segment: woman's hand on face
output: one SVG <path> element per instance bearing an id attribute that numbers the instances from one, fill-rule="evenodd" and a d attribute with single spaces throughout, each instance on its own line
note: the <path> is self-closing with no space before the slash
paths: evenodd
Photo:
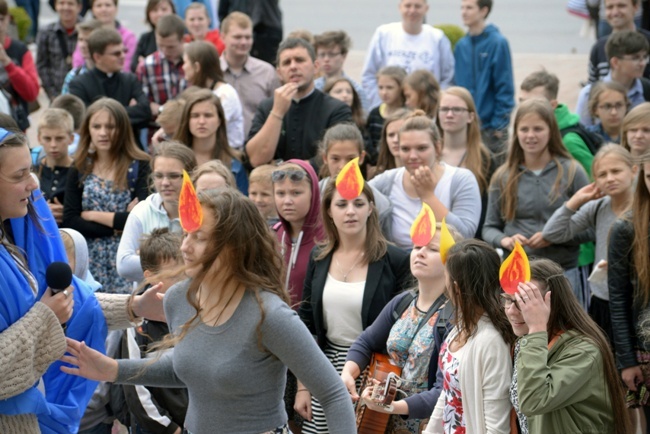
<path id="1" fill-rule="evenodd" d="M 639 366 L 635 366 L 626 368 L 621 371 L 621 376 L 623 381 L 630 391 L 637 392 L 637 385 L 643 383 L 643 374 Z"/>
<path id="2" fill-rule="evenodd" d="M 422 166 L 415 170 L 414 174 L 410 176 L 411 181 L 419 197 L 422 199 L 434 193 L 437 181 L 433 172 L 430 167 L 426 166 Z"/>
<path id="3" fill-rule="evenodd" d="M 522 313 L 523 318 L 529 328 L 529 333 L 533 333 L 547 330 L 547 326 L 550 315 L 551 297 L 551 293 L 549 290 L 543 297 L 537 286 L 531 282 L 527 282 L 518 284 L 518 291 L 515 295 L 518 305 Z"/>
<path id="4" fill-rule="evenodd" d="M 295 400 L 294 405 L 294 410 L 302 417 L 306 420 L 311 421 L 312 419 L 311 394 L 307 389 L 302 388 L 297 391 Z"/>
<path id="5" fill-rule="evenodd" d="M 40 300 L 43 303 L 51 309 L 57 318 L 60 324 L 65 324 L 72 316 L 74 304 L 74 299 L 72 295 L 74 288 L 73 286 L 69 286 L 65 291 L 61 291 L 54 295 L 51 288 L 47 288 Z"/>
<path id="6" fill-rule="evenodd" d="M 117 377 L 118 369 L 118 365 L 117 361 L 93 349 L 86 346 L 84 342 L 80 342 L 70 338 L 66 338 L 67 342 L 67 354 L 60 359 L 64 362 L 74 366 L 73 367 L 65 366 L 61 366 L 61 370 L 68 374 L 79 376 L 92 380 L 114 382 Z"/>
<path id="7" fill-rule="evenodd" d="M 573 211 L 577 211 L 582 205 L 592 200 L 598 199 L 604 196 L 603 194 L 598 188 L 594 182 L 585 186 L 580 189 L 567 201 L 566 205 L 569 209 Z"/>
<path id="8" fill-rule="evenodd" d="M 148 288 L 143 294 L 133 297 L 133 299 L 131 307 L 136 317 L 147 318 L 145 319 L 162 322 L 166 322 L 166 319 L 163 306 L 163 297 L 159 297 L 159 291 L 162 289 L 163 283 L 161 282 Z"/>

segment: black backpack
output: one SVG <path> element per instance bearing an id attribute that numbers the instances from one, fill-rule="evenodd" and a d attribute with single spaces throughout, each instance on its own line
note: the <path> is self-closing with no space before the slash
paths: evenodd
<path id="1" fill-rule="evenodd" d="M 563 139 L 566 134 L 571 133 L 576 133 L 582 140 L 586 145 L 590 151 L 592 155 L 595 155 L 600 148 L 604 143 L 604 139 L 597 134 L 587 130 L 582 124 L 578 123 L 578 124 L 564 128 L 560 129 L 561 134 Z"/>

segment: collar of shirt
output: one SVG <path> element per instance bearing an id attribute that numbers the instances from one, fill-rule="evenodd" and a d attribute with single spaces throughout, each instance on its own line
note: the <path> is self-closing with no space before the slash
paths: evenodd
<path id="1" fill-rule="evenodd" d="M 293 98 L 292 101 L 296 103 L 300 103 L 300 102 L 309 98 L 316 90 L 315 85 L 310 92 L 301 98 Z"/>

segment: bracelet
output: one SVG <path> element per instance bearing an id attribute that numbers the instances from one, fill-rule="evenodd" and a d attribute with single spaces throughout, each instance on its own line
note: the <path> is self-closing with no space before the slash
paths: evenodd
<path id="1" fill-rule="evenodd" d="M 297 392 L 297 393 L 307 391 L 305 392 L 309 392 L 308 389 L 304 388 L 300 388 L 302 389 L 298 389 Z"/>
<path id="2" fill-rule="evenodd" d="M 281 121 L 283 120 L 283 116 L 278 115 L 278 114 L 273 111 L 270 111 L 270 115 Z"/>
<path id="3" fill-rule="evenodd" d="M 133 302 L 135 295 L 131 294 L 133 295 L 130 295 L 128 300 L 127 303 L 127 313 L 129 320 L 129 322 L 133 323 L 137 323 L 138 322 L 138 318 L 135 314 L 134 310 L 133 309 Z"/>

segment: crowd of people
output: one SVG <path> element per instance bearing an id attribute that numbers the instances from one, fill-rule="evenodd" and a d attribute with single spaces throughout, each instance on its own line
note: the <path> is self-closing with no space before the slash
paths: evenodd
<path id="1" fill-rule="evenodd" d="M 590 74 L 573 111 L 558 99 L 560 82 L 551 65 L 527 75 L 516 92 L 509 41 L 489 21 L 493 0 L 459 0 L 460 14 L 467 33 L 458 40 L 426 22 L 428 0 L 398 0 L 399 21 L 378 27 L 371 40 L 359 82 L 343 71 L 352 42 L 346 31 L 296 31 L 283 38 L 279 2 L 148 0 L 144 13 L 151 30 L 138 37 L 118 21 L 118 0 L 53 0 L 58 21 L 38 28 L 38 8 L 23 0 L 34 22 L 29 36 L 36 41 L 36 62 L 25 44 L 8 36 L 9 5 L 0 0 L 0 218 L 0 433 L 57 433 L 110 434 L 121 422 L 132 434 L 287 433 L 352 434 L 370 419 L 378 433 L 650 433 L 650 66 L 650 31 L 640 27 L 642 0 L 585 0 L 585 6 L 600 9 L 599 37 L 584 68 Z M 69 262 L 73 281 L 60 287 L 49 276 L 52 262 Z M 386 363 L 393 369 L 395 400 L 378 399 L 390 383 L 379 382 Z M 42 88 L 49 101 L 32 127 L 29 114 Z M 510 282 L 508 267 L 519 267 L 521 279 Z M 24 132 L 35 127 L 38 143 L 28 143 Z"/>

